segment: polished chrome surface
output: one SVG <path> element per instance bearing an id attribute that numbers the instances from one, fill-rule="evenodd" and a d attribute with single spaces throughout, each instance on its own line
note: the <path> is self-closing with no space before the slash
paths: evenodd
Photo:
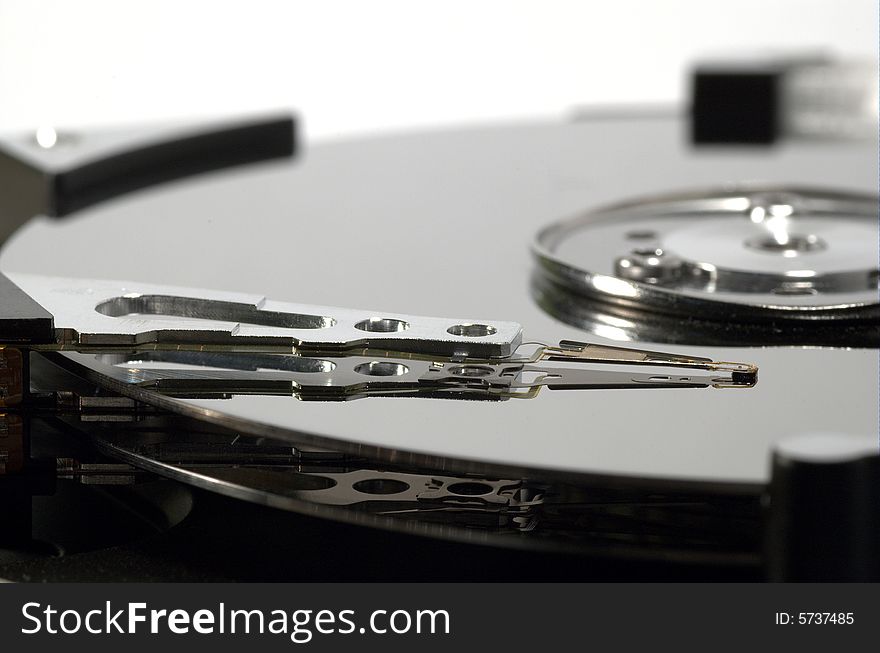
<path id="1" fill-rule="evenodd" d="M 697 391 L 687 388 L 645 392 L 544 392 L 534 401 L 450 401 L 386 398 L 331 403 L 252 395 L 223 399 L 174 399 L 194 416 L 240 426 L 242 432 L 302 434 L 305 439 L 333 440 L 385 459 L 427 462 L 447 472 L 498 466 L 598 478 L 604 483 L 701 484 L 723 493 L 758 487 L 767 479 L 770 454 L 777 440 L 806 431 L 877 434 L 878 359 L 876 350 L 790 346 L 782 332 L 775 347 L 750 347 L 731 337 L 696 346 L 690 320 L 676 320 L 677 345 L 663 345 L 657 331 L 634 342 L 625 320 L 659 328 L 658 318 L 612 316 L 597 331 L 562 321 L 536 303 L 530 291 L 534 267 L 528 247 L 537 229 L 555 218 L 630 197 L 655 195 L 679 188 L 712 188 L 745 181 L 766 186 L 837 186 L 870 193 L 877 191 L 876 146 L 794 142 L 770 150 L 749 148 L 690 150 L 682 123 L 676 120 L 631 118 L 396 135 L 314 145 L 301 161 L 217 176 L 148 192 L 88 211 L 69 224 L 35 220 L 16 234 L 0 253 L 0 270 L 67 277 L 128 278 L 160 284 L 223 288 L 315 305 L 399 307 L 413 314 L 505 317 L 518 320 L 529 338 L 567 339 L 750 362 L 760 366 L 760 383 L 746 391 Z M 612 266 L 618 251 L 599 241 L 601 260 Z"/>
<path id="2" fill-rule="evenodd" d="M 324 306 L 305 305 L 273 301 L 262 296 L 140 283 L 13 274 L 14 281 L 54 316 L 59 348 L 76 349 L 118 347 L 145 347 L 250 349 L 255 351 L 328 352 L 375 349 L 442 355 L 508 356 L 521 342 L 520 324 L 499 321 L 478 332 L 458 328 L 469 320 L 393 314 Z"/>
<path id="3" fill-rule="evenodd" d="M 119 354 L 63 353 L 70 362 L 94 371 L 96 381 L 103 385 L 113 382 L 136 399 L 150 402 L 150 391 L 168 398 L 230 399 L 238 395 L 288 396 L 307 401 L 343 401 L 368 397 L 396 397 L 493 400 L 517 398 L 533 399 L 542 387 L 558 390 L 689 388 L 749 388 L 757 382 L 757 368 L 747 364 L 721 363 L 705 359 L 658 354 L 631 349 L 599 347 L 582 343 L 564 343 L 566 347 L 542 347 L 532 360 L 514 359 L 499 363 L 464 359 L 453 361 L 355 357 L 320 359 L 278 354 L 226 353 L 191 351 L 159 351 Z M 650 366 L 652 371 L 627 370 L 634 366 Z M 564 365 L 547 366 L 542 361 L 558 361 Z M 595 349 L 599 352 L 590 356 L 586 352 Z M 709 374 L 687 370 L 707 370 Z"/>
<path id="4" fill-rule="evenodd" d="M 812 319 L 841 317 L 878 306 L 878 202 L 875 196 L 806 189 L 774 189 L 741 187 L 733 190 L 671 195 L 600 208 L 542 228 L 533 249 L 542 270 L 556 282 L 580 294 L 603 301 L 685 315 L 725 317 L 734 309 L 741 320 L 778 314 L 791 318 L 801 313 Z"/>
<path id="5" fill-rule="evenodd" d="M 122 406 L 106 396 L 79 396 L 67 392 L 55 415 L 59 423 L 91 440 L 99 450 L 127 464 L 94 464 L 70 458 L 58 459 L 58 475 L 87 484 L 113 485 L 138 483 L 145 470 L 215 492 L 275 508 L 393 530 L 467 542 L 638 559 L 709 561 L 727 565 L 756 564 L 759 548 L 760 503 L 756 495 L 720 499 L 702 494 L 632 490 L 574 484 L 560 480 L 516 476 L 458 475 L 441 470 L 381 464 L 336 452 L 242 434 L 136 405 Z M 46 367 L 40 367 L 40 375 L 45 382 Z"/>
<path id="6" fill-rule="evenodd" d="M 532 342 L 520 352 L 521 330 L 518 324 L 500 322 L 496 325 L 414 316 L 356 318 L 365 312 L 351 309 L 288 304 L 200 289 L 154 287 L 122 282 L 16 275 L 15 280 L 32 298 L 53 312 L 57 342 L 34 347 L 42 351 L 100 352 L 95 356 L 68 356 L 118 381 L 176 397 L 211 398 L 249 394 L 292 396 L 305 400 L 340 401 L 368 396 L 436 396 L 467 398 L 533 398 L 543 385 L 552 389 L 708 387 L 752 387 L 756 382 L 757 368 L 749 364 L 716 363 L 710 359 L 565 341 L 558 348 Z M 660 367 L 653 374 L 589 369 L 594 363 L 626 365 L 651 364 Z M 712 375 L 671 375 L 663 366 L 710 370 Z M 574 363 L 570 369 L 538 365 L 546 360 Z M 129 355 L 110 357 L 106 353 L 130 348 Z"/>

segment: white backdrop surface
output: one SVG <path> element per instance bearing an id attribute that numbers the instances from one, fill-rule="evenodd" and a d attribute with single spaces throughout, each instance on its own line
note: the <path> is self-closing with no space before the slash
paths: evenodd
<path id="1" fill-rule="evenodd" d="M 295 1 L 208 2 L 164 0 L 137 3 L 106 0 L 0 0 L 0 129 L 5 131 L 45 124 L 76 126 L 216 115 L 290 106 L 302 112 L 307 138 L 440 125 L 562 115 L 573 105 L 598 103 L 669 102 L 684 98 L 687 65 L 697 57 L 720 50 L 748 53 L 763 50 L 822 50 L 844 57 L 877 59 L 878 11 L 877 0 L 693 0 L 577 2 L 564 0 L 521 2 L 499 0 L 426 2 L 395 0 L 299 2 Z"/>

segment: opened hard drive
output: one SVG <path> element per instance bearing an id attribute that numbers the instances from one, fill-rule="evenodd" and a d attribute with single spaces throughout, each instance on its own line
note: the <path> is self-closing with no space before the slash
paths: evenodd
<path id="1" fill-rule="evenodd" d="M 211 124 L 8 135 L 0 147 L 0 215 L 6 240 L 0 255 L 0 494 L 8 511 L 0 533 L 0 577 L 14 579 L 434 579 L 545 580 L 584 579 L 877 580 L 880 536 L 878 217 L 876 140 L 838 131 L 779 130 L 772 145 L 733 130 L 719 130 L 709 91 L 725 81 L 712 71 L 695 77 L 693 111 L 578 111 L 564 121 L 412 133 L 296 146 L 296 119 L 283 115 Z"/>

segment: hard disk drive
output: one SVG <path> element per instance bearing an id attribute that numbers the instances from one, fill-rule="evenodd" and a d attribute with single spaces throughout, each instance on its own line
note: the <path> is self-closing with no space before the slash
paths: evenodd
<path id="1" fill-rule="evenodd" d="M 0 543 L 0 576 L 11 578 L 561 579 L 656 578 L 863 580 L 878 576 L 878 218 L 876 142 L 795 138 L 772 146 L 691 143 L 689 117 L 672 111 L 581 116 L 565 122 L 425 132 L 294 147 L 293 119 L 282 116 L 237 123 L 108 133 L 61 134 L 48 149 L 27 136 L 9 136 L 0 151 L 4 232 L 10 234 L 2 250 L 0 491 L 10 508 Z"/>

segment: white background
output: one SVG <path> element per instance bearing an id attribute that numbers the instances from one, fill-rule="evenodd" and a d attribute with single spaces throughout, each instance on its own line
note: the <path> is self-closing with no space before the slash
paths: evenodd
<path id="1" fill-rule="evenodd" d="M 419 2 L 400 0 L 297 2 L 193 2 L 154 0 L 149 2 L 0 0 L 0 130 L 28 128 L 41 124 L 73 126 L 227 114 L 256 109 L 294 107 L 303 114 L 308 138 L 419 126 L 560 115 L 577 104 L 674 101 L 684 98 L 687 65 L 696 57 L 719 51 L 821 49 L 845 57 L 877 58 L 878 14 L 877 0 L 696 0 L 575 2 L 559 0 L 537 2 L 469 1 Z"/>

